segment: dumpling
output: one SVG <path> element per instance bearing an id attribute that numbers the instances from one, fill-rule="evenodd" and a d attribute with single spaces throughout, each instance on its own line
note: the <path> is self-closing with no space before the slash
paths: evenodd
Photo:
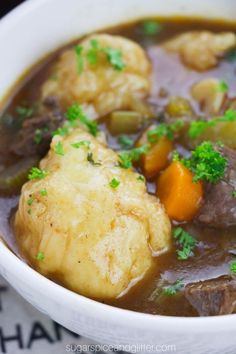
<path id="1" fill-rule="evenodd" d="M 52 76 L 43 84 L 42 91 L 43 98 L 50 96 L 55 96 L 59 97 L 61 103 L 65 108 L 74 103 L 85 105 L 91 105 L 95 111 L 95 116 L 103 116 L 115 110 L 130 109 L 137 105 L 136 101 L 144 98 L 150 93 L 151 87 L 150 75 L 151 65 L 144 50 L 139 45 L 132 41 L 121 37 L 104 34 L 91 35 L 80 43 L 81 56 L 78 57 L 74 48 L 65 51 L 60 57 L 53 70 Z M 103 50 L 107 48 L 115 54 L 115 60 L 121 55 L 122 62 L 125 66 L 118 71 L 107 59 L 106 55 Z M 92 47 L 92 42 L 95 47 L 103 48 L 94 51 L 98 53 L 96 63 L 92 64 L 88 60 L 88 54 Z M 80 72 L 78 72 L 78 65 L 80 65 Z"/>
<path id="2" fill-rule="evenodd" d="M 33 267 L 41 273 L 58 281 L 67 287 L 81 294 L 98 299 L 112 299 L 117 297 L 127 290 L 133 284 L 143 277 L 153 265 L 153 257 L 168 250 L 170 246 L 170 238 L 171 228 L 169 220 L 157 198 L 147 193 L 145 183 L 137 179 L 138 175 L 131 169 L 124 169 L 118 166 L 118 158 L 117 154 L 87 132 L 77 129 L 64 138 L 58 136 L 54 137 L 48 156 L 41 161 L 41 169 L 49 174 L 43 178 L 32 180 L 25 184 L 23 188 L 18 209 L 15 220 L 15 231 L 20 250 Z M 43 259 L 35 259 L 39 253 L 43 254 Z M 55 148 L 60 146 L 60 152 Z"/>
<path id="3" fill-rule="evenodd" d="M 167 41 L 164 45 L 164 48 L 170 51 L 179 53 L 180 56 L 184 63 L 194 69 L 201 71 L 207 70 L 217 65 L 220 58 L 224 56 L 225 53 L 236 46 L 236 35 L 231 32 L 220 33 L 216 34 L 208 31 L 195 31 L 191 32 L 188 32 L 177 36 L 171 40 Z"/>

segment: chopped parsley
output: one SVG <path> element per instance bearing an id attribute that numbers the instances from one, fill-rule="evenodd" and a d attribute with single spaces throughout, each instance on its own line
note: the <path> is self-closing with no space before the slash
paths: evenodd
<path id="1" fill-rule="evenodd" d="M 28 176 L 29 180 L 43 179 L 44 178 L 49 175 L 49 172 L 45 171 L 46 170 L 42 170 L 36 167 L 32 167 L 30 171 Z"/>
<path id="2" fill-rule="evenodd" d="M 122 71 L 125 67 L 125 63 L 123 61 L 122 57 L 122 53 L 119 49 L 107 47 L 107 48 L 104 49 L 105 54 L 106 52 L 108 62 L 112 65 L 114 69 L 118 71 Z"/>
<path id="3" fill-rule="evenodd" d="M 235 261 L 231 263 L 230 266 L 230 271 L 234 274 L 236 274 L 236 261 Z"/>
<path id="4" fill-rule="evenodd" d="M 177 292 L 179 292 L 184 286 L 183 280 L 181 279 L 177 279 L 173 284 L 167 287 L 165 287 L 163 288 L 163 292 L 165 295 L 172 296 L 177 294 Z"/>
<path id="5" fill-rule="evenodd" d="M 234 48 L 229 51 L 228 52 L 225 57 L 225 58 L 228 62 L 232 63 L 236 61 L 236 48 Z"/>
<path id="6" fill-rule="evenodd" d="M 227 168 L 227 159 L 219 152 L 214 148 L 212 143 L 206 141 L 201 144 L 194 150 L 192 152 L 190 157 L 180 161 L 194 174 L 193 181 L 196 182 L 200 180 L 205 181 L 212 183 L 216 183 L 217 182 L 224 177 L 226 166 Z"/>
<path id="7" fill-rule="evenodd" d="M 236 110 L 227 110 L 224 114 L 223 116 L 214 118 L 211 119 L 206 121 L 204 120 L 193 121 L 190 126 L 190 128 L 188 132 L 189 137 L 193 138 L 197 138 L 200 135 L 208 128 L 214 126 L 219 123 L 224 122 L 232 122 L 236 121 Z"/>
<path id="8" fill-rule="evenodd" d="M 101 163 L 97 162 L 94 161 L 93 154 L 94 153 L 90 152 L 87 154 L 87 161 L 91 163 L 92 165 L 97 166 L 101 165 Z"/>
<path id="9" fill-rule="evenodd" d="M 46 126 L 45 128 L 37 129 L 36 129 L 34 138 L 34 142 L 37 144 L 40 144 L 43 140 L 44 134 L 48 132 L 48 128 Z"/>
<path id="10" fill-rule="evenodd" d="M 54 151 L 57 155 L 64 156 L 65 154 L 63 145 L 61 141 L 60 141 L 56 143 L 54 147 Z"/>
<path id="11" fill-rule="evenodd" d="M 31 207 L 30 209 L 27 210 L 27 212 L 30 216 L 32 212 L 32 211 Z"/>
<path id="12" fill-rule="evenodd" d="M 83 71 L 84 67 L 84 63 L 82 54 L 83 50 L 83 46 L 79 45 L 76 45 L 74 49 L 75 51 L 77 63 L 77 68 L 78 74 L 81 74 Z"/>
<path id="13" fill-rule="evenodd" d="M 139 175 L 137 178 L 138 181 L 145 182 L 145 177 L 143 175 Z"/>
<path id="14" fill-rule="evenodd" d="M 122 57 L 122 53 L 119 49 L 110 47 L 102 47 L 99 42 L 95 39 L 91 39 L 90 43 L 90 47 L 87 52 L 86 55 L 87 60 L 90 65 L 94 65 L 98 63 L 99 57 L 101 55 L 105 56 L 103 55 L 105 54 L 107 60 L 115 70 L 120 71 L 121 71 L 125 68 L 125 64 Z M 82 54 L 83 50 L 83 46 L 75 46 L 76 50 L 77 62 L 78 68 L 80 68 L 79 73 L 83 72 L 83 66 L 84 66 Z M 81 70 L 82 67 L 82 71 Z"/>
<path id="15" fill-rule="evenodd" d="M 227 91 L 228 93 L 229 87 L 226 81 L 222 80 L 221 80 L 218 85 L 217 90 L 219 92 L 226 93 Z"/>
<path id="16" fill-rule="evenodd" d="M 33 107 L 17 106 L 16 109 L 16 113 L 21 117 L 19 118 L 26 119 L 30 118 L 32 117 L 34 113 L 34 109 Z"/>
<path id="17" fill-rule="evenodd" d="M 125 135 L 121 135 L 118 139 L 118 143 L 123 147 L 125 148 L 129 148 L 133 146 L 134 142 L 132 139 Z"/>
<path id="18" fill-rule="evenodd" d="M 27 201 L 28 206 L 32 206 L 32 205 L 34 201 L 33 197 L 30 197 Z"/>
<path id="19" fill-rule="evenodd" d="M 235 189 L 232 193 L 232 195 L 235 199 L 236 197 L 236 191 Z"/>
<path id="20" fill-rule="evenodd" d="M 96 122 L 89 119 L 83 111 L 81 107 L 77 104 L 76 103 L 69 107 L 68 111 L 67 109 L 66 117 L 69 122 L 73 127 L 77 121 L 79 121 L 87 127 L 90 133 L 94 136 L 98 135 L 97 134 L 98 129 L 97 124 Z"/>
<path id="21" fill-rule="evenodd" d="M 120 185 L 120 181 L 115 178 L 113 178 L 110 182 L 109 184 L 111 188 L 115 189 Z"/>
<path id="22" fill-rule="evenodd" d="M 43 261 L 45 258 L 45 256 L 43 252 L 38 252 L 37 256 L 36 254 L 36 259 L 39 261 Z"/>
<path id="23" fill-rule="evenodd" d="M 68 135 L 69 131 L 69 128 L 65 126 L 64 127 L 60 127 L 53 132 L 52 135 L 53 136 L 59 135 L 63 137 L 67 135 Z"/>
<path id="24" fill-rule="evenodd" d="M 147 20 L 143 22 L 142 29 L 143 34 L 147 36 L 152 36 L 156 35 L 160 33 L 162 29 L 162 25 L 158 22 L 153 20 Z"/>
<path id="25" fill-rule="evenodd" d="M 83 140 L 83 141 L 76 142 L 71 144 L 72 147 L 78 149 L 81 147 L 85 147 L 89 148 L 91 143 L 91 142 L 87 140 Z"/>
<path id="26" fill-rule="evenodd" d="M 150 144 L 146 144 L 139 147 L 133 149 L 129 151 L 124 151 L 119 154 L 119 166 L 122 168 L 127 169 L 132 167 L 133 162 L 138 161 L 141 156 L 142 155 L 147 153 L 150 148 Z"/>
<path id="27" fill-rule="evenodd" d="M 197 240 L 194 238 L 186 231 L 183 228 L 179 227 L 174 230 L 174 235 L 173 233 L 174 238 L 176 241 L 177 245 L 181 246 L 181 250 L 177 250 L 177 255 L 179 260 L 187 260 L 192 254 L 192 252 L 195 247 L 197 243 Z"/>
<path id="28" fill-rule="evenodd" d="M 47 190 L 45 189 L 41 189 L 43 190 L 39 190 L 41 191 L 39 192 L 41 196 L 47 196 L 48 194 Z"/>
<path id="29" fill-rule="evenodd" d="M 147 136 L 149 142 L 151 143 L 155 143 L 159 138 L 164 136 L 168 138 L 169 140 L 173 140 L 174 138 L 174 133 L 183 127 L 184 123 L 183 120 L 177 118 L 175 122 L 170 124 L 162 123 L 160 124 L 156 127 L 148 131 Z"/>

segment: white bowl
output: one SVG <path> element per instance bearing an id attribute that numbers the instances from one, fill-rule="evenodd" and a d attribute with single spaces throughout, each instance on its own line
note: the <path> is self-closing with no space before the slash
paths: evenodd
<path id="1" fill-rule="evenodd" d="M 236 325 L 236 315 L 202 318 L 188 318 L 157 316 L 124 310 L 105 305 L 76 294 L 56 284 L 37 273 L 13 254 L 4 243 L 0 242 L 0 272 L 19 293 L 39 310 L 47 314 L 53 319 L 73 331 L 97 341 L 109 344 L 130 345 L 156 345 L 155 352 L 168 351 L 183 353 L 235 353 L 236 343 L 235 331 Z M 91 31 L 143 17 L 158 15 L 190 15 L 212 18 L 223 18 L 236 21 L 236 0 L 230 0 L 101 0 L 34 0 L 26 2 L 0 21 L 0 45 L 1 51 L 0 60 L 1 74 L 0 97 L 4 95 L 22 73 L 40 58 L 74 38 Z M 130 346 L 122 349 L 132 349 Z"/>

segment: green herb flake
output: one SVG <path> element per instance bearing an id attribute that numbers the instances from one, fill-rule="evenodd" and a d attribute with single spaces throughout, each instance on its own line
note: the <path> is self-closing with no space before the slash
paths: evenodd
<path id="1" fill-rule="evenodd" d="M 98 54 L 100 50 L 101 49 L 97 40 L 93 39 L 90 42 L 90 47 L 87 53 L 87 59 L 90 65 L 95 65 L 97 63 L 98 59 Z"/>
<path id="2" fill-rule="evenodd" d="M 36 167 L 32 167 L 28 176 L 28 179 L 31 180 L 43 179 L 50 174 L 48 173 L 50 172 L 48 172 L 44 170 L 42 170 Z"/>
<path id="3" fill-rule="evenodd" d="M 121 135 L 118 139 L 118 143 L 123 147 L 125 148 L 129 148 L 133 146 L 134 142 L 132 139 L 125 135 Z"/>
<path id="4" fill-rule="evenodd" d="M 170 124 L 162 123 L 160 124 L 156 127 L 148 131 L 147 136 L 149 142 L 153 144 L 154 143 L 156 143 L 159 138 L 162 137 L 166 137 L 170 140 L 173 140 L 175 132 L 176 132 L 183 127 L 184 123 L 182 119 L 176 119 L 176 121 L 175 122 Z"/>
<path id="5" fill-rule="evenodd" d="M 228 92 L 229 88 L 228 84 L 225 82 L 227 81 L 221 80 L 218 85 L 217 90 L 219 92 L 225 93 Z"/>
<path id="6" fill-rule="evenodd" d="M 137 181 L 145 182 L 145 177 L 143 175 L 139 175 L 137 178 Z"/>
<path id="7" fill-rule="evenodd" d="M 236 191 L 235 189 L 232 193 L 232 195 L 235 199 L 236 197 Z"/>
<path id="8" fill-rule="evenodd" d="M 32 205 L 34 201 L 33 197 L 30 197 L 27 201 L 28 206 L 32 206 Z"/>
<path id="9" fill-rule="evenodd" d="M 32 209 L 31 208 L 27 210 L 27 212 L 30 216 L 32 213 Z"/>
<path id="10" fill-rule="evenodd" d="M 44 134 L 48 132 L 48 128 L 46 126 L 45 128 L 37 129 L 36 129 L 34 138 L 34 142 L 37 144 L 40 144 L 43 140 Z"/>
<path id="11" fill-rule="evenodd" d="M 226 158 L 219 152 L 214 148 L 212 143 L 205 141 L 196 148 L 192 153 L 190 157 L 186 159 L 182 159 L 181 161 L 194 175 L 193 181 L 196 182 L 200 180 L 205 181 L 212 183 L 216 183 L 217 182 L 224 177 L 226 167 L 228 162 Z"/>
<path id="12" fill-rule="evenodd" d="M 146 20 L 145 22 L 144 20 L 142 27 L 142 31 L 145 36 L 153 36 L 159 34 L 162 30 L 162 26 L 159 22 L 152 20 Z"/>
<path id="13" fill-rule="evenodd" d="M 90 151 L 87 155 L 87 161 L 91 163 L 92 165 L 96 166 L 100 166 L 101 164 L 102 163 L 96 162 L 94 160 L 92 151 L 91 153 Z"/>
<path id="14" fill-rule="evenodd" d="M 231 273 L 236 274 L 236 261 L 232 262 L 230 265 L 230 269 Z"/>
<path id="15" fill-rule="evenodd" d="M 30 118 L 32 117 L 34 113 L 34 109 L 33 107 L 17 106 L 16 109 L 16 113 L 21 117 L 19 118 L 26 119 Z"/>
<path id="16" fill-rule="evenodd" d="M 87 140 L 83 140 L 83 141 L 76 142 L 71 144 L 72 147 L 76 149 L 80 149 L 78 148 L 84 147 L 89 148 L 91 143 L 91 142 Z"/>
<path id="17" fill-rule="evenodd" d="M 234 48 L 229 51 L 228 52 L 225 57 L 225 58 L 228 62 L 233 63 L 236 61 L 236 48 Z"/>
<path id="18" fill-rule="evenodd" d="M 224 114 L 224 115 L 220 117 L 216 117 L 208 120 L 207 121 L 203 120 L 194 121 L 192 122 L 188 131 L 188 134 L 190 138 L 196 138 L 204 132 L 207 128 L 212 127 L 222 122 L 235 122 L 236 120 L 236 110 L 227 110 Z"/>
<path id="19" fill-rule="evenodd" d="M 111 188 L 115 189 L 120 185 L 120 181 L 115 178 L 113 178 L 110 182 L 109 184 Z"/>
<path id="20" fill-rule="evenodd" d="M 112 65 L 114 69 L 118 71 L 122 71 L 125 67 L 126 66 L 122 58 L 122 53 L 119 49 L 107 47 L 107 48 L 104 49 L 105 53 L 106 53 L 108 62 Z"/>
<path id="21" fill-rule="evenodd" d="M 76 45 L 74 49 L 75 51 L 77 63 L 77 71 L 79 75 L 82 74 L 84 67 L 84 63 L 82 54 L 83 52 L 83 46 L 79 45 Z"/>
<path id="22" fill-rule="evenodd" d="M 64 148 L 62 142 L 61 143 L 60 141 L 56 143 L 54 147 L 54 152 L 58 155 L 63 156 L 65 155 Z"/>
<path id="23" fill-rule="evenodd" d="M 54 136 L 58 135 L 63 137 L 69 134 L 69 128 L 67 127 L 59 127 L 59 128 L 55 130 L 52 134 L 52 136 Z"/>
<path id="24" fill-rule="evenodd" d="M 118 155 L 119 159 L 119 166 L 122 168 L 127 169 L 132 167 L 133 163 L 133 162 L 138 161 L 141 156 L 141 155 L 145 154 L 149 151 L 150 147 L 150 146 L 148 143 L 137 148 L 135 148 L 131 150 L 122 152 Z"/>
<path id="25" fill-rule="evenodd" d="M 68 110 L 67 109 L 66 117 L 72 126 L 73 126 L 79 121 L 87 127 L 90 133 L 94 136 L 96 136 L 98 131 L 97 123 L 96 122 L 89 119 L 83 111 L 81 107 L 77 104 L 76 103 L 71 106 L 70 106 Z"/>
<path id="26" fill-rule="evenodd" d="M 46 189 L 41 189 L 43 190 L 39 190 L 41 191 L 39 192 L 42 197 L 43 195 L 43 197 L 48 195 L 48 193 Z"/>
<path id="27" fill-rule="evenodd" d="M 193 249 L 194 249 L 197 244 L 197 240 L 194 238 L 186 231 L 183 228 L 179 227 L 174 230 L 174 235 L 173 233 L 174 238 L 176 241 L 177 245 L 181 246 L 181 250 L 177 250 L 177 256 L 179 260 L 187 260 L 192 254 Z"/>
<path id="28" fill-rule="evenodd" d="M 181 279 L 177 279 L 173 284 L 167 287 L 165 287 L 163 288 L 163 292 L 165 295 L 172 296 L 177 294 L 184 286 L 183 280 Z"/>
<path id="29" fill-rule="evenodd" d="M 36 259 L 39 261 L 43 261 L 45 258 L 45 256 L 43 252 L 38 252 L 37 256 L 36 254 Z"/>

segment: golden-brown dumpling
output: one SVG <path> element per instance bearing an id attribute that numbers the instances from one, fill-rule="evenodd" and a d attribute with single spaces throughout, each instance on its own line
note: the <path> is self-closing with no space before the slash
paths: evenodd
<path id="1" fill-rule="evenodd" d="M 117 297 L 145 274 L 153 266 L 153 256 L 168 250 L 170 243 L 170 222 L 157 198 L 149 195 L 143 182 L 137 179 L 138 175 L 131 169 L 123 169 L 117 166 L 118 157 L 116 153 L 87 133 L 78 129 L 66 137 L 62 138 L 58 136 L 54 137 L 48 156 L 41 163 L 41 169 L 50 172 L 45 178 L 30 181 L 24 185 L 15 221 L 15 229 L 18 243 L 22 253 L 37 270 L 44 275 L 58 279 L 62 284 L 75 291 L 87 296 L 100 299 L 111 299 Z M 64 156 L 55 153 L 55 147 L 59 140 L 63 144 Z M 90 147 L 83 145 L 75 149 L 71 144 L 82 141 L 90 141 Z M 113 178 L 121 182 L 117 188 L 113 188 L 110 184 Z M 44 260 L 36 260 L 37 252 L 43 252 Z M 41 190 L 46 190 L 46 195 L 42 195 Z M 29 198 L 32 205 L 28 205 Z"/>
<path id="2" fill-rule="evenodd" d="M 214 33 L 207 31 L 194 31 L 185 33 L 177 36 L 171 40 L 167 41 L 164 46 L 167 50 L 179 53 L 184 63 L 194 69 L 201 71 L 207 70 L 217 65 L 219 59 L 226 53 L 231 49 L 236 46 L 236 36 L 233 32 L 218 33 Z"/>
<path id="3" fill-rule="evenodd" d="M 81 59 L 83 63 L 83 70 L 78 74 L 78 62 L 74 48 L 65 51 L 60 57 L 53 70 L 53 79 L 48 79 L 44 84 L 42 88 L 42 94 L 43 98 L 53 95 L 58 96 L 62 105 L 66 108 L 71 104 L 76 103 L 86 105 L 92 105 L 96 112 L 97 116 L 103 116 L 115 110 L 126 109 L 133 109 L 136 100 L 146 97 L 150 92 L 151 87 L 150 76 L 151 65 L 144 50 L 139 45 L 132 41 L 122 37 L 103 34 L 97 34 L 87 38 L 80 43 L 82 48 Z M 121 51 L 122 59 L 125 65 L 124 70 L 115 70 L 113 66 L 109 63 L 104 55 L 100 55 L 97 64 L 90 64 L 87 59 L 87 54 L 91 46 L 91 40 L 95 40 L 103 48 L 110 48 Z"/>

